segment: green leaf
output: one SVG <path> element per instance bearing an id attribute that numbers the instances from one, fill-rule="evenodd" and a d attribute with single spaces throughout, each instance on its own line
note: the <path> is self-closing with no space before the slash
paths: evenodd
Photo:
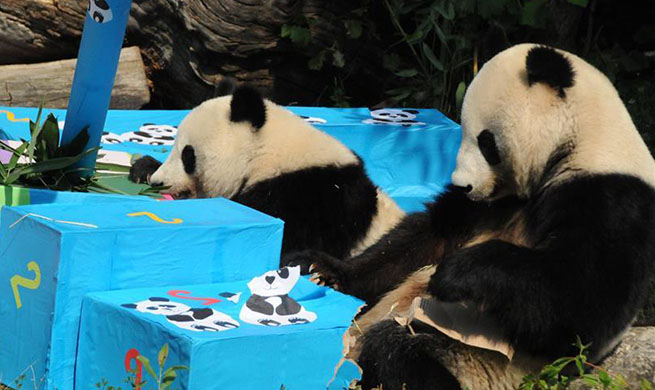
<path id="1" fill-rule="evenodd" d="M 395 72 L 399 67 L 401 62 L 400 57 L 397 53 L 392 53 L 388 54 L 384 54 L 383 59 L 383 67 L 388 70 Z"/>
<path id="2" fill-rule="evenodd" d="M 142 355 L 138 355 L 136 358 L 141 362 L 143 366 L 147 371 L 153 378 L 157 379 L 157 376 L 152 367 L 148 358 Z"/>
<path id="3" fill-rule="evenodd" d="M 23 156 L 24 152 L 28 145 L 27 143 L 23 143 L 17 148 L 16 149 L 13 153 L 8 164 L 7 169 L 11 171 L 15 168 L 21 156 Z"/>
<path id="4" fill-rule="evenodd" d="M 88 142 L 89 138 L 88 130 L 88 126 L 85 126 L 68 144 L 62 145 L 57 149 L 56 156 L 61 157 L 75 156 L 82 153 Z M 83 153 L 88 154 L 88 150 Z M 96 147 L 95 150 L 99 150 Z"/>
<path id="5" fill-rule="evenodd" d="M 440 71 L 444 72 L 444 67 L 442 63 L 438 60 L 429 46 L 424 42 L 422 45 L 423 52 L 426 57 L 434 67 Z"/>
<path id="6" fill-rule="evenodd" d="M 568 2 L 574 5 L 576 5 L 584 8 L 587 7 L 589 0 L 568 0 Z"/>
<path id="7" fill-rule="evenodd" d="M 441 43 L 445 46 L 448 51 L 450 51 L 450 49 L 446 35 L 444 33 L 437 23 L 435 21 L 434 25 L 435 31 Z"/>
<path id="8" fill-rule="evenodd" d="M 283 24 L 281 31 L 281 38 L 288 38 L 294 43 L 301 46 L 306 46 L 311 42 L 312 38 L 311 31 L 307 27 L 295 25 Z"/>
<path id="9" fill-rule="evenodd" d="M 407 78 L 416 76 L 418 73 L 418 71 L 414 68 L 409 68 L 411 69 L 406 69 L 396 72 L 395 74 L 400 77 L 404 77 Z"/>
<path id="10" fill-rule="evenodd" d="M 332 62 L 333 65 L 338 68 L 343 68 L 345 65 L 345 61 L 344 54 L 340 51 L 336 49 L 335 48 L 332 52 L 333 61 Z"/>
<path id="11" fill-rule="evenodd" d="M 347 19 L 344 23 L 347 32 L 347 36 L 352 39 L 357 39 L 361 37 L 363 30 L 363 25 L 361 21 L 353 19 Z"/>
<path id="12" fill-rule="evenodd" d="M 534 27 L 543 27 L 545 24 L 545 6 L 549 0 L 528 0 L 525 4 L 521 15 L 521 19 L 520 24 L 529 26 Z"/>
<path id="13" fill-rule="evenodd" d="M 159 367 L 163 367 L 165 363 L 168 356 L 169 348 L 167 343 L 165 343 L 160 350 L 158 354 L 158 361 Z"/>
<path id="14" fill-rule="evenodd" d="M 461 113 L 461 109 L 466 89 L 466 83 L 462 80 L 458 85 L 455 95 L 457 111 L 459 113 Z"/>
<path id="15" fill-rule="evenodd" d="M 326 59 L 327 50 L 321 50 L 320 52 L 313 57 L 308 61 L 308 67 L 312 70 L 318 71 L 322 68 Z"/>
<path id="16" fill-rule="evenodd" d="M 168 375 L 164 375 L 163 379 L 162 380 L 162 385 L 164 385 L 164 389 L 169 387 L 176 378 L 178 376 L 174 370 L 172 373 L 171 371 Z"/>
<path id="17" fill-rule="evenodd" d="M 51 113 L 50 113 L 43 124 L 42 129 L 40 134 L 40 138 L 45 141 L 44 148 L 45 146 L 45 153 L 49 159 L 54 157 L 58 147 L 59 143 L 59 137 L 60 135 L 58 122 L 55 116 Z"/>
<path id="18" fill-rule="evenodd" d="M 455 16 L 455 12 L 453 4 L 449 1 L 447 7 L 444 7 L 444 3 L 442 2 L 435 2 L 432 8 L 440 14 L 444 19 L 449 20 L 453 20 Z"/>

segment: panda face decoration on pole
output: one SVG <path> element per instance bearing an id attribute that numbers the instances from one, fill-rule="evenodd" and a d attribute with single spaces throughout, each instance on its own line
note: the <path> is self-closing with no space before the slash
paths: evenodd
<path id="1" fill-rule="evenodd" d="M 106 23 L 110 22 L 113 18 L 113 14 L 108 4 L 105 0 L 89 0 L 89 3 L 87 11 L 89 15 L 95 22 L 100 23 Z"/>
<path id="2" fill-rule="evenodd" d="M 120 53 L 131 6 L 131 0 L 89 0 L 87 11 L 69 103 L 62 135 L 62 144 L 68 144 L 80 133 L 86 129 L 89 137 L 85 150 L 99 146 L 109 105 L 111 92 L 115 79 Z M 76 166 L 82 169 L 81 176 L 92 176 L 95 164 L 96 153 L 86 155 Z"/>

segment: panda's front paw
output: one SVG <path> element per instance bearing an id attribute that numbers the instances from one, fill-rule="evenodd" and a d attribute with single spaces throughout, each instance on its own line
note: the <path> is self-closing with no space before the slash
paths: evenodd
<path id="1" fill-rule="evenodd" d="M 312 250 L 306 250 L 299 252 L 295 252 L 284 257 L 283 264 L 290 266 L 301 265 L 301 273 L 306 274 L 308 273 L 312 275 L 311 280 L 315 283 L 337 289 L 339 286 L 343 286 L 346 280 L 347 274 L 347 263 L 328 254 L 320 251 Z"/>
<path id="2" fill-rule="evenodd" d="M 450 257 L 445 259 L 438 265 L 436 270 L 430 279 L 427 290 L 433 296 L 439 300 L 445 302 L 475 301 L 474 291 L 473 287 L 477 284 L 475 280 L 475 276 L 468 260 L 460 257 Z"/>
<path id="3" fill-rule="evenodd" d="M 148 183 L 150 176 L 162 165 L 159 161 L 150 156 L 145 156 L 135 161 L 130 168 L 128 179 L 136 183 Z"/>

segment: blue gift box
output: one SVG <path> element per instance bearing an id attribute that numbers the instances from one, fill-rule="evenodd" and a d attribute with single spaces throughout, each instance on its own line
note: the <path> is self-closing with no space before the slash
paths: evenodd
<path id="1" fill-rule="evenodd" d="M 302 306 L 305 314 L 311 314 L 309 323 L 300 322 L 286 326 L 266 326 L 245 321 L 242 312 L 251 295 L 246 281 L 206 285 L 126 290 L 87 294 L 83 305 L 75 385 L 76 390 L 96 389 L 96 384 L 104 382 L 109 386 L 122 386 L 128 377 L 149 383 L 143 388 L 156 388 L 156 380 L 135 357 L 140 354 L 148 359 L 154 371 L 158 374 L 158 353 L 164 345 L 168 345 L 169 353 L 162 371 L 175 366 L 186 367 L 177 371 L 173 388 L 191 390 L 272 389 L 305 390 L 320 389 L 343 389 L 359 372 L 348 367 L 335 376 L 335 369 L 341 359 L 343 350 L 343 336 L 363 301 L 314 284 L 301 277 L 289 296 Z M 219 329 L 207 319 L 216 318 L 224 326 Z M 193 313 L 205 313 L 192 320 L 189 315 Z"/>
<path id="2" fill-rule="evenodd" d="M 200 200 L 157 202 L 129 201 L 113 203 L 57 203 L 3 208 L 0 220 L 0 250 L 3 264 L 0 268 L 0 288 L 0 315 L 4 320 L 0 333 L 0 378 L 8 385 L 26 370 L 47 389 L 72 389 L 82 297 L 89 292 L 113 290 L 146 286 L 162 286 L 174 283 L 208 283 L 239 280 L 278 266 L 284 222 L 225 199 Z"/>

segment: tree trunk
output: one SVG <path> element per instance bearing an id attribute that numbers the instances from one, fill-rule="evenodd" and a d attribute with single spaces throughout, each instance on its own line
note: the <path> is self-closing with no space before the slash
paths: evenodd
<path id="1" fill-rule="evenodd" d="M 282 24 L 299 24 L 308 17 L 319 21 L 311 26 L 313 41 L 307 48 L 305 54 L 316 52 L 319 47 L 330 46 L 336 35 L 344 32 L 334 28 L 340 23 L 332 23 L 342 6 L 341 1 L 299 0 L 134 0 L 126 36 L 127 44 L 140 46 L 148 76 L 153 83 L 153 108 L 189 108 L 214 95 L 216 86 L 223 76 L 231 76 L 259 87 L 268 95 L 283 103 L 290 103 L 284 97 L 314 93 L 325 85 L 326 80 L 318 80 L 306 66 L 306 57 L 279 37 Z M 0 8 L 0 64 L 15 64 L 41 62 L 76 57 L 85 15 L 87 2 L 76 0 L 1 0 Z"/>
<path id="2" fill-rule="evenodd" d="M 0 105 L 9 106 L 38 106 L 43 98 L 45 106 L 49 108 L 67 108 L 73 79 L 76 60 L 72 59 L 44 63 L 16 65 L 0 65 Z M 110 103 L 110 108 L 121 109 L 137 109 L 149 102 L 150 98 L 149 88 L 138 46 L 122 49 L 115 82 Z"/>

